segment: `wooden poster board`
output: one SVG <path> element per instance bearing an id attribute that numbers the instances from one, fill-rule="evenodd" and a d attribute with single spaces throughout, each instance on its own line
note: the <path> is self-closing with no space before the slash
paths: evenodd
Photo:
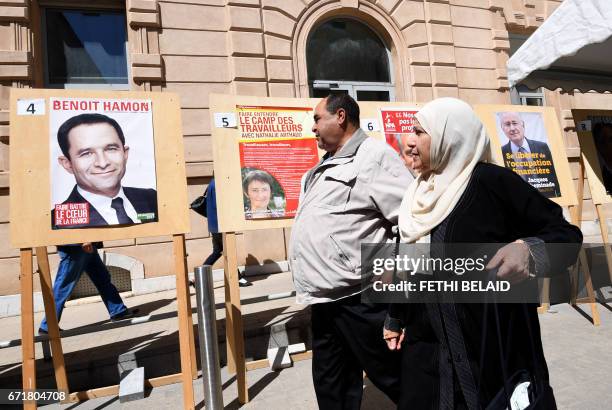
<path id="1" fill-rule="evenodd" d="M 555 111 L 553 107 L 537 107 L 510 105 L 476 105 L 474 109 L 476 113 L 486 127 L 491 143 L 491 153 L 493 162 L 500 166 L 504 166 L 502 151 L 502 147 L 498 136 L 497 125 L 497 118 L 496 113 L 506 112 L 529 113 L 541 113 L 544 123 L 547 139 L 547 144 L 550 149 L 562 196 L 550 199 L 562 206 L 576 206 L 578 201 L 574 187 L 570 167 L 567 157 L 561 129 Z M 525 129 L 525 135 L 528 139 L 530 130 Z"/>
<path id="2" fill-rule="evenodd" d="M 591 128 L 594 124 L 592 123 L 587 127 L 585 123 L 592 117 L 612 117 L 612 110 L 572 110 L 581 149 L 581 168 L 586 172 L 592 200 L 596 208 L 597 216 L 603 241 L 610 280 L 612 281 L 612 251 L 610 248 L 610 242 L 607 221 L 607 216 L 603 205 L 612 202 L 612 195 L 608 194 L 605 187 L 600 162 Z M 579 182 L 579 187 L 582 187 L 584 183 L 584 172 L 580 174 Z M 582 194 L 579 199 L 582 203 Z M 582 209 L 582 205 L 578 208 Z"/>
<path id="3" fill-rule="evenodd" d="M 216 191 L 219 232 L 240 232 L 249 230 L 283 228 L 292 226 L 292 219 L 288 218 L 272 219 L 246 220 L 244 214 L 243 196 L 239 146 L 239 126 L 228 128 L 219 128 L 215 126 L 215 113 L 236 113 L 236 105 L 253 106 L 290 107 L 302 108 L 315 106 L 318 100 L 312 99 L 278 98 L 268 98 L 248 96 L 209 94 L 210 106 L 214 168 L 214 172 L 217 189 Z"/>
<path id="4" fill-rule="evenodd" d="M 597 153 L 593 135 L 590 129 L 582 129 L 580 125 L 584 121 L 589 120 L 589 117 L 612 117 L 612 110 L 572 110 L 572 114 L 576 125 L 576 131 L 578 135 L 582 155 L 581 156 L 584 163 L 586 175 L 591 193 L 591 197 L 595 205 L 600 205 L 612 202 L 612 195 L 607 194 L 603 181 L 601 166 Z"/>
<path id="5" fill-rule="evenodd" d="M 33 89 L 32 89 L 11 89 L 11 107 L 16 107 L 18 99 L 45 99 L 47 109 L 44 115 L 25 116 L 17 114 L 16 108 L 10 110 L 10 161 L 11 165 L 10 180 L 10 231 L 11 245 L 16 248 L 22 248 L 87 242 L 104 241 L 186 233 L 190 231 L 188 204 L 179 100 L 178 95 L 167 93 Z M 147 99 L 153 102 L 153 123 L 155 148 L 159 221 L 118 228 L 52 229 L 50 208 L 49 101 L 51 97 L 116 99 Z M 128 147 L 130 135 L 125 135 Z"/>
<path id="6" fill-rule="evenodd" d="M 550 150 L 560 190 L 562 195 L 551 199 L 559 205 L 568 207 L 572 223 L 579 227 L 581 222 L 579 201 L 576 193 L 563 139 L 563 136 L 554 107 L 537 107 L 510 105 L 476 105 L 474 109 L 486 128 L 490 138 L 491 158 L 496 165 L 504 166 L 498 123 L 497 113 L 509 112 L 524 113 L 541 113 L 546 140 Z M 594 291 L 592 286 L 590 272 L 585 251 L 580 250 L 578 261 L 572 270 L 571 277 L 572 286 L 571 303 L 575 305 L 578 285 L 578 269 L 580 265 L 584 271 L 585 281 L 588 296 L 584 302 L 589 303 L 591 308 L 593 325 L 597 326 L 601 323 L 595 300 Z M 549 307 L 550 278 L 544 278 L 542 290 L 542 302 L 539 313 L 547 311 Z M 529 138 L 530 130 L 525 126 L 525 137 Z"/>
<path id="7" fill-rule="evenodd" d="M 12 89 L 10 99 L 10 159 L 11 163 L 10 182 L 10 240 L 13 247 L 20 248 L 21 272 L 22 373 L 23 389 L 36 389 L 34 337 L 32 248 L 36 248 L 36 253 L 50 341 L 58 390 L 69 392 L 62 348 L 51 285 L 51 279 L 46 246 L 53 245 L 126 239 L 149 236 L 172 235 L 176 271 L 181 373 L 147 380 L 147 385 L 154 386 L 183 381 L 183 408 L 194 408 L 192 379 L 197 377 L 191 308 L 187 283 L 187 269 L 184 234 L 190 231 L 185 168 L 184 163 L 179 100 L 178 95 L 163 93 L 33 89 Z M 158 213 L 158 221 L 128 226 L 112 226 L 53 230 L 51 226 L 51 211 L 50 114 L 50 98 L 120 99 L 138 99 L 151 101 Z M 70 393 L 68 401 L 78 401 L 94 397 L 117 394 L 119 386 L 110 386 L 91 391 Z M 36 100 L 36 109 L 29 112 L 24 107 Z M 36 402 L 24 402 L 24 408 L 36 408 Z M 130 145 L 130 135 L 125 134 L 126 146 Z"/>
<path id="8" fill-rule="evenodd" d="M 213 145 L 214 172 L 217 185 L 224 187 L 216 191 L 219 227 L 220 232 L 240 232 L 249 230 L 282 228 L 291 227 L 293 222 L 293 218 L 254 220 L 246 220 L 244 216 L 242 185 L 239 151 L 239 126 L 228 128 L 215 128 L 215 113 L 236 113 L 236 105 L 279 107 L 314 108 L 321 99 L 307 98 L 273 98 L 263 97 L 210 94 L 210 109 Z M 402 102 L 359 102 L 361 119 L 375 119 L 380 124 L 380 107 L 418 107 L 418 104 Z M 365 131 L 370 135 L 378 139 L 384 140 L 382 129 L 379 124 L 376 128 L 382 131 Z M 319 150 L 319 157 L 323 155 L 324 151 Z"/>

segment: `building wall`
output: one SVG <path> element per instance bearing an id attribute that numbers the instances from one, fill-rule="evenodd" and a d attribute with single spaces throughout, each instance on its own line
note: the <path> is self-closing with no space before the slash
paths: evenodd
<path id="1" fill-rule="evenodd" d="M 531 33 L 561 2 L 556 0 L 288 0 L 103 0 L 95 4 L 125 7 L 127 18 L 132 89 L 177 92 L 181 98 L 185 155 L 190 199 L 200 194 L 212 175 L 211 131 L 208 94 L 212 92 L 277 97 L 308 97 L 305 51 L 308 34 L 317 23 L 334 16 L 351 16 L 365 22 L 390 45 L 397 100 L 424 102 L 443 96 L 459 97 L 470 103 L 510 104 L 505 66 L 509 50 L 508 33 Z M 0 286 L 0 295 L 19 293 L 19 252 L 8 245 L 9 146 L 8 107 L 9 87 L 42 87 L 41 37 L 38 1 L 10 0 L 0 2 L 0 270 L 3 280 Z M 110 251 L 135 257 L 145 263 L 145 277 L 173 274 L 172 249 L 169 236 L 109 242 Z M 599 108 L 610 106 L 610 95 L 547 92 L 547 105 L 555 106 L 563 127 L 573 171 L 577 173 L 578 143 L 571 116 L 571 108 Z M 238 236 L 240 264 L 285 260 L 288 230 L 248 232 Z M 212 248 L 204 219 L 192 213 L 192 232 L 186 237 L 190 269 L 202 262 Z M 596 215 L 586 186 L 583 229 L 587 235 L 597 235 Z M 51 254 L 52 270 L 57 266 L 57 255 Z M 71 4 L 65 1 L 47 1 L 43 4 Z"/>

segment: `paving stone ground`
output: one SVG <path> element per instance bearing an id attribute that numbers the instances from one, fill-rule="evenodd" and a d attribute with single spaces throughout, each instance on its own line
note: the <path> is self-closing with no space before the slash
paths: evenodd
<path id="1" fill-rule="evenodd" d="M 552 312 L 540 315 L 543 341 L 554 390 L 559 408 L 585 410 L 612 409 L 612 304 L 604 305 L 599 304 L 602 326 L 595 327 L 578 311 L 568 305 L 553 305 Z M 125 302 L 130 306 L 139 306 L 159 320 L 127 326 L 108 323 L 105 310 L 101 303 L 78 304 L 67 307 L 61 326 L 79 335 L 64 338 L 63 344 L 69 370 L 77 362 L 104 360 L 107 355 L 111 364 L 117 349 L 147 347 L 159 342 L 162 350 L 168 346 L 176 349 L 177 337 L 176 305 L 173 290 L 129 298 Z M 317 409 L 311 377 L 311 360 L 295 362 L 293 367 L 277 372 L 261 369 L 247 373 L 251 401 L 243 407 L 251 409 Z M 293 318 L 302 313 L 303 307 L 294 304 L 292 298 L 263 302 L 256 298 L 268 294 L 293 290 L 288 273 L 258 278 L 253 287 L 241 289 L 243 300 L 255 301 L 244 305 L 245 327 L 256 333 L 269 324 Z M 44 406 L 50 409 L 176 409 L 182 407 L 182 391 L 180 383 L 154 389 L 148 392 L 145 399 L 121 404 L 116 397 L 105 397 L 76 404 Z M 21 351 L 19 346 L 0 349 L 0 380 L 10 380 L 10 376 L 19 376 Z M 387 398 L 365 380 L 363 409 L 389 409 L 394 408 Z M 230 409 L 239 407 L 235 379 L 222 367 L 224 405 Z M 20 317 L 0 318 L 0 342 L 20 338 Z M 196 409 L 204 406 L 202 377 L 194 381 Z M 223 299 L 223 284 L 217 284 L 215 294 L 218 305 Z M 42 372 L 50 364 L 37 360 L 37 369 Z M 264 332 L 260 332 L 263 345 L 267 344 Z M 37 342 L 37 359 L 43 355 Z M 220 308 L 217 312 L 218 320 L 224 316 Z M 590 315 L 590 310 L 583 305 L 583 311 Z M 37 313 L 36 326 L 42 317 Z M 300 326 L 305 326 L 303 322 L 295 322 Z"/>

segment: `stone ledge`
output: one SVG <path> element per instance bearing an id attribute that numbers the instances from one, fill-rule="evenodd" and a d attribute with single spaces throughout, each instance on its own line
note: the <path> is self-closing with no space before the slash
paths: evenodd
<path id="1" fill-rule="evenodd" d="M 31 70 L 30 65 L 26 64 L 0 64 L 0 79 L 16 80 L 23 79 L 29 79 L 31 75 Z"/>
<path id="2" fill-rule="evenodd" d="M 502 50 L 510 50 L 510 44 L 509 40 L 493 40 L 493 50 L 497 51 Z"/>
<path id="3" fill-rule="evenodd" d="M 158 12 L 150 13 L 152 12 L 128 12 L 128 19 L 129 23 L 132 28 L 139 27 L 149 27 L 156 28 L 160 27 L 160 16 Z"/>
<path id="4" fill-rule="evenodd" d="M 501 80 L 507 80 L 507 70 L 498 68 L 498 69 L 495 70 L 496 75 L 496 79 Z"/>
<path id="5" fill-rule="evenodd" d="M 498 11 L 503 10 L 504 0 L 490 0 L 489 3 L 489 10 L 494 11 Z"/>
<path id="6" fill-rule="evenodd" d="M 156 13 L 158 11 L 157 4 L 157 0 L 127 0 L 127 10 L 131 12 L 152 12 Z"/>
<path id="7" fill-rule="evenodd" d="M 0 21 L 13 21 L 24 22 L 29 20 L 28 7 L 18 7 L 4 6 L 0 6 Z M 20 1 L 18 4 L 22 4 Z"/>
<path id="8" fill-rule="evenodd" d="M 509 35 L 507 31 L 505 30 L 498 30 L 492 29 L 492 39 L 495 40 L 509 40 Z"/>
<path id="9" fill-rule="evenodd" d="M 132 77 L 135 82 L 148 81 L 161 81 L 163 78 L 162 67 L 150 67 L 132 66 Z"/>
<path id="10" fill-rule="evenodd" d="M 504 79 L 502 80 L 498 80 L 497 88 L 500 92 L 501 91 L 509 90 L 509 84 L 508 80 Z"/>
<path id="11" fill-rule="evenodd" d="M 425 4 L 424 12 L 425 10 L 425 18 L 428 23 L 439 24 L 451 24 L 451 18 L 450 7 L 446 4 L 439 2 L 435 2 L 428 1 Z"/>
<path id="12" fill-rule="evenodd" d="M 0 50 L 0 64 L 28 64 L 30 59 L 30 53 L 26 51 Z"/>
<path id="13" fill-rule="evenodd" d="M 150 54 L 136 53 L 132 53 L 130 56 L 132 66 L 136 66 L 140 67 L 151 66 L 160 67 L 162 64 L 161 54 Z"/>

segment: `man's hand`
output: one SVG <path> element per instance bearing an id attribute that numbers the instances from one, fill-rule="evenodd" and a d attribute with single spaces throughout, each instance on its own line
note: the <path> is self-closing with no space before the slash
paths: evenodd
<path id="1" fill-rule="evenodd" d="M 385 328 L 383 330 L 383 337 L 388 346 L 389 350 L 401 350 L 401 345 L 404 339 L 404 329 L 400 332 L 393 331 Z"/>
<path id="2" fill-rule="evenodd" d="M 82 249 L 87 253 L 92 253 L 94 252 L 94 248 L 92 243 L 91 242 L 87 242 L 82 244 Z"/>
<path id="3" fill-rule="evenodd" d="M 530 256 L 529 247 L 525 242 L 518 240 L 499 249 L 487 265 L 486 268 L 488 270 L 498 268 L 497 276 L 499 279 L 508 281 L 512 284 L 518 283 L 526 279 L 530 276 Z"/>

